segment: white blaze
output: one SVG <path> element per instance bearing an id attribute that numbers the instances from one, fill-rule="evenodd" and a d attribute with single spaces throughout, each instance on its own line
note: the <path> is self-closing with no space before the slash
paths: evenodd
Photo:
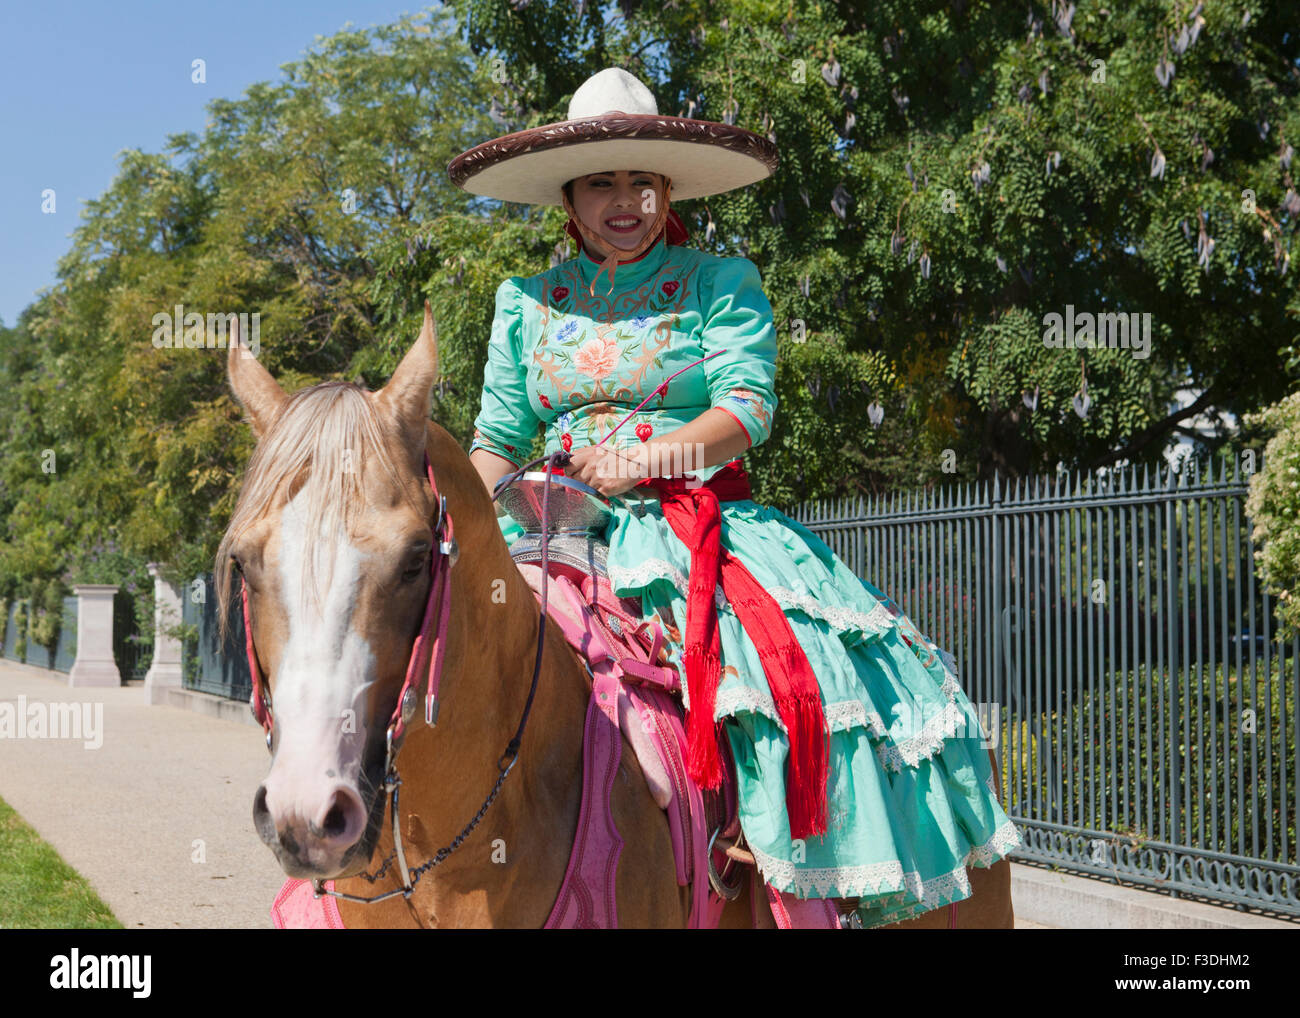
<path id="1" fill-rule="evenodd" d="M 289 632 L 277 671 L 272 705 L 277 738 L 274 761 L 265 785 L 272 814 L 289 812 L 305 820 L 314 820 L 322 797 L 339 783 L 357 787 L 369 717 L 364 703 L 367 688 L 375 680 L 376 658 L 369 645 L 351 626 L 359 589 L 363 554 L 341 534 L 332 543 L 322 534 L 307 535 L 304 492 L 300 492 L 282 511 L 280 531 L 280 577 Z M 304 591 L 304 558 L 309 552 L 318 556 L 314 576 L 323 589 Z M 333 543 L 332 561 L 327 569 L 325 559 Z"/>

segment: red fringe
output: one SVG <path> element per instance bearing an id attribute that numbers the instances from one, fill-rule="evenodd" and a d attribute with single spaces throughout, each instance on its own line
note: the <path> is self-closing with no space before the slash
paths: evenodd
<path id="1" fill-rule="evenodd" d="M 688 739 L 687 766 L 689 775 L 702 789 L 718 789 L 723 779 L 722 763 L 718 745 L 718 727 L 712 720 L 713 706 L 716 700 L 716 689 L 720 672 L 720 654 L 712 648 L 706 650 L 700 643 L 691 643 L 687 648 L 684 656 L 689 686 L 693 700 L 687 719 L 687 733 Z"/>
<path id="2" fill-rule="evenodd" d="M 792 838 L 802 839 L 827 833 L 828 815 L 827 797 L 829 734 L 819 698 L 800 697 L 779 707 L 784 721 L 788 712 L 794 724 L 786 721 L 788 730 L 803 732 L 805 737 L 791 741 L 791 751 L 788 763 L 787 790 L 787 809 Z"/>

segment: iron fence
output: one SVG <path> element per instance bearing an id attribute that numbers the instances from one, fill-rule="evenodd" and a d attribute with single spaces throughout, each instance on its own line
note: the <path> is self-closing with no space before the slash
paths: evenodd
<path id="1" fill-rule="evenodd" d="M 789 515 L 822 538 L 855 572 L 891 596 L 928 637 L 958 658 L 960 680 L 973 703 L 992 706 L 1005 809 L 1021 829 L 1026 846 L 1016 857 L 1163 890 L 1300 915 L 1300 868 L 1297 864 L 1296 791 L 1300 786 L 1300 639 L 1278 640 L 1271 599 L 1258 582 L 1245 504 L 1249 480 L 1237 464 L 1214 471 L 1192 462 L 1181 471 L 1135 469 L 1081 478 L 1072 474 L 960 485 L 884 498 L 802 504 Z"/>
<path id="2" fill-rule="evenodd" d="M 211 574 L 207 574 L 186 589 L 182 607 L 182 622 L 188 633 L 182 643 L 182 668 L 184 685 L 189 688 L 246 702 L 252 698 L 252 682 L 244 647 L 244 630 L 241 600 L 232 598 L 227 641 L 223 649 L 220 639 L 215 591 Z"/>
<path id="3" fill-rule="evenodd" d="M 152 636 L 144 637 L 137 619 L 135 601 L 125 590 L 119 589 L 114 596 L 113 642 L 115 659 L 123 682 L 145 679 L 152 660 L 154 647 Z"/>
<path id="4" fill-rule="evenodd" d="M 62 598 L 62 613 L 55 644 L 52 648 L 39 644 L 32 637 L 27 616 L 23 614 L 21 631 L 19 613 L 30 611 L 29 602 L 14 602 L 8 607 L 3 630 L 3 656 L 7 659 L 66 673 L 70 671 L 75 658 L 78 599 L 73 596 Z"/>

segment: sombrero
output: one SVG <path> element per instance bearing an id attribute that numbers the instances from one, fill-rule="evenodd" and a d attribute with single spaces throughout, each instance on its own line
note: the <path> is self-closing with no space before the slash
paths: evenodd
<path id="1" fill-rule="evenodd" d="M 475 146 L 452 160 L 447 169 L 452 182 L 469 192 L 504 201 L 544 205 L 562 205 L 562 185 L 594 171 L 644 170 L 672 177 L 675 198 L 685 200 L 722 193 L 757 182 L 774 173 L 778 163 L 778 149 L 769 139 L 742 128 L 712 121 L 660 115 L 654 95 L 636 76 L 611 66 L 588 78 L 572 95 L 566 120 L 508 134 Z"/>
<path id="2" fill-rule="evenodd" d="M 454 184 L 472 193 L 509 202 L 563 206 L 570 216 L 565 232 L 594 246 L 605 242 L 581 221 L 562 186 L 571 180 L 598 171 L 639 170 L 661 174 L 665 179 L 665 191 L 651 226 L 632 250 L 611 249 L 591 283 L 592 293 L 601 272 L 607 272 L 612 291 L 617 263 L 638 258 L 667 227 L 669 243 L 681 243 L 686 237 L 685 225 L 669 207 L 671 198 L 682 200 L 722 193 L 757 182 L 773 174 L 779 160 L 776 145 L 751 131 L 723 123 L 660 115 L 653 93 L 636 77 L 623 69 L 609 67 L 590 77 L 575 91 L 568 108 L 568 119 L 500 137 L 474 147 L 452 160 L 447 169 Z"/>

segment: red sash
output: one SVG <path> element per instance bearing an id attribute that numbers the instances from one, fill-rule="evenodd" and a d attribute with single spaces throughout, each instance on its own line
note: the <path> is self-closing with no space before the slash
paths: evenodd
<path id="1" fill-rule="evenodd" d="M 758 652 L 779 715 L 788 733 L 787 810 L 792 839 L 826 834 L 829 735 L 815 675 L 782 610 L 739 559 L 720 544 L 720 502 L 751 499 L 748 476 L 738 461 L 733 461 L 701 486 L 691 487 L 681 478 L 651 478 L 638 483 L 658 490 L 664 515 L 677 536 L 691 551 L 684 660 L 691 702 L 688 720 L 688 771 L 701 788 L 717 789 L 723 778 L 718 740 L 724 735 L 713 719 L 720 672 L 720 646 L 714 597 L 718 582 Z"/>

